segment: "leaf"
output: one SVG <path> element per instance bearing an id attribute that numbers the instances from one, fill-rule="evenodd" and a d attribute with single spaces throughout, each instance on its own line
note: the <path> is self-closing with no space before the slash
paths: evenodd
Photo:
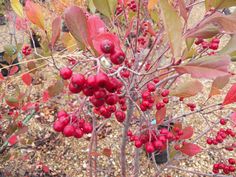
<path id="1" fill-rule="evenodd" d="M 64 84 L 62 80 L 57 80 L 54 84 L 49 87 L 48 88 L 48 93 L 50 97 L 53 97 L 59 95 L 63 90 Z"/>
<path id="2" fill-rule="evenodd" d="M 35 61 L 34 63 L 34 61 L 30 61 L 27 63 L 27 67 L 30 73 L 35 74 L 37 71 L 36 67 L 37 68 Z"/>
<path id="3" fill-rule="evenodd" d="M 90 156 L 99 157 L 101 154 L 95 151 L 94 151 L 90 153 Z"/>
<path id="4" fill-rule="evenodd" d="M 87 19 L 85 14 L 81 8 L 80 7 L 72 6 L 66 9 L 64 14 L 64 18 L 66 25 L 73 37 L 75 37 L 75 39 L 86 46 L 88 46 L 88 34 Z"/>
<path id="5" fill-rule="evenodd" d="M 161 109 L 156 111 L 156 124 L 158 125 L 162 123 L 163 123 L 164 120 L 166 116 L 166 107 L 165 107 L 161 108 Z"/>
<path id="6" fill-rule="evenodd" d="M 112 153 L 111 149 L 107 148 L 104 148 L 102 153 L 106 156 L 109 157 L 111 157 Z"/>
<path id="7" fill-rule="evenodd" d="M 115 15 L 114 14 L 114 13 L 116 9 L 117 4 L 117 0 L 93 0 L 94 5 L 98 11 L 104 15 L 109 18 Z"/>
<path id="8" fill-rule="evenodd" d="M 5 100 L 8 106 L 13 107 L 19 107 L 19 99 L 15 98 L 17 97 L 11 96 L 7 96 L 6 95 Z"/>
<path id="9" fill-rule="evenodd" d="M 14 66 L 11 68 L 10 69 L 9 76 L 11 76 L 18 72 L 19 68 L 16 64 L 15 66 Z"/>
<path id="10" fill-rule="evenodd" d="M 20 2 L 18 1 L 20 0 L 11 0 L 11 6 L 15 13 L 19 16 L 23 18 L 24 14 L 23 12 L 23 8 Z"/>
<path id="11" fill-rule="evenodd" d="M 24 111 L 33 110 L 33 109 L 37 109 L 38 105 L 37 103 L 33 103 L 29 102 L 30 103 L 26 103 L 24 106 L 23 105 L 21 109 Z"/>
<path id="12" fill-rule="evenodd" d="M 180 149 L 181 152 L 189 156 L 193 156 L 201 152 L 202 150 L 202 148 L 195 144 L 191 143 L 185 143 L 187 142 L 183 143 L 183 145 Z"/>
<path id="13" fill-rule="evenodd" d="M 16 135 L 12 135 L 8 140 L 8 144 L 9 142 L 10 146 L 14 146 L 12 145 L 16 144 L 17 140 L 17 136 Z"/>
<path id="14" fill-rule="evenodd" d="M 67 49 L 68 51 L 73 52 L 77 47 L 77 43 L 74 37 L 69 33 L 64 33 L 62 36 L 62 41 L 64 45 Z"/>
<path id="15" fill-rule="evenodd" d="M 30 74 L 28 73 L 26 73 L 21 76 L 23 82 L 28 86 L 30 86 L 32 82 L 32 78 Z"/>
<path id="16" fill-rule="evenodd" d="M 182 140 L 191 138 L 194 132 L 193 127 L 189 126 L 187 127 L 186 127 L 181 131 L 183 131 L 183 135 L 181 135 L 179 139 L 181 139 Z"/>
<path id="17" fill-rule="evenodd" d="M 188 12 L 186 8 L 186 4 L 185 4 L 184 0 L 178 0 L 179 10 L 180 10 L 180 14 L 183 18 L 186 22 L 188 19 Z"/>
<path id="18" fill-rule="evenodd" d="M 48 91 L 44 91 L 43 94 L 43 101 L 44 103 L 48 101 L 50 97 L 49 94 L 49 92 Z"/>
<path id="19" fill-rule="evenodd" d="M 236 32 L 236 13 L 229 15 L 225 15 L 221 13 L 217 12 L 214 13 L 214 14 L 208 17 L 207 17 L 190 30 L 186 32 L 185 37 L 186 38 L 190 38 L 188 37 L 195 38 L 210 38 L 221 32 L 223 33 L 230 34 L 235 34 Z"/>
<path id="20" fill-rule="evenodd" d="M 32 23 L 44 30 L 45 28 L 44 19 L 43 10 L 42 12 L 42 7 L 40 5 L 28 0 L 29 1 L 26 1 L 25 7 L 25 11 L 28 18 Z"/>
<path id="21" fill-rule="evenodd" d="M 232 86 L 227 93 L 225 98 L 224 99 L 223 104 L 221 105 L 226 105 L 236 102 L 236 84 L 233 84 Z"/>
<path id="22" fill-rule="evenodd" d="M 200 81 L 193 79 L 189 80 L 188 80 L 184 82 L 178 84 L 177 88 L 176 88 L 172 90 L 171 90 L 170 94 L 173 96 L 181 97 L 185 98 L 194 96 L 200 92 L 202 91 L 203 87 L 202 83 Z"/>
<path id="23" fill-rule="evenodd" d="M 53 48 L 56 42 L 60 36 L 61 26 L 61 16 L 59 16 L 55 18 L 52 23 L 52 37 L 51 41 L 52 47 Z"/>
<path id="24" fill-rule="evenodd" d="M 182 43 L 179 41 L 182 41 L 182 26 L 181 19 L 178 14 L 174 7 L 172 7 L 167 0 L 160 0 L 159 3 L 161 11 L 162 17 L 162 21 L 163 19 L 165 29 L 168 35 L 169 40 L 171 48 L 172 53 L 175 58 L 177 58 L 181 56 Z"/>
<path id="25" fill-rule="evenodd" d="M 209 56 L 203 57 L 194 61 L 190 62 L 186 64 L 175 67 L 175 70 L 180 74 L 187 74 L 185 73 L 191 74 L 191 77 L 196 78 L 201 78 L 216 79 L 217 77 L 229 75 L 228 71 L 228 67 L 230 63 L 230 57 L 226 55 L 219 55 L 217 56 Z"/>
<path id="26" fill-rule="evenodd" d="M 4 80 L 4 78 L 1 72 L 0 73 L 0 80 Z"/>
<path id="27" fill-rule="evenodd" d="M 148 9 L 149 11 L 154 9 L 158 2 L 158 0 L 149 0 L 148 3 Z"/>
<path id="28" fill-rule="evenodd" d="M 91 40 L 91 41 L 98 35 L 105 32 L 106 30 L 106 26 L 104 22 L 96 15 L 92 15 L 90 16 L 89 16 L 87 21 L 88 29 L 89 40 Z"/>
<path id="29" fill-rule="evenodd" d="M 205 6 L 208 11 L 211 7 L 219 8 L 218 9 L 224 8 L 228 8 L 234 6 L 236 6 L 236 1 L 234 0 L 206 0 L 205 2 Z"/>
<path id="30" fill-rule="evenodd" d="M 230 118 L 231 120 L 234 124 L 235 127 L 236 125 L 236 112 L 235 112 L 231 114 Z"/>
<path id="31" fill-rule="evenodd" d="M 89 0 L 88 6 L 91 13 L 94 14 L 96 12 L 96 8 L 93 2 L 93 0 Z"/>
<path id="32" fill-rule="evenodd" d="M 227 84 L 229 81 L 230 76 L 228 75 L 225 76 L 217 77 L 213 82 L 212 84 L 210 93 L 208 97 L 209 98 L 215 95 L 217 95 L 221 93 L 220 90 L 224 88 Z"/>

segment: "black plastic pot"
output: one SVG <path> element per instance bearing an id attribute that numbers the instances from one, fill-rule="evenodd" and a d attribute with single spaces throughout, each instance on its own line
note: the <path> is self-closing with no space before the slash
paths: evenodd
<path id="1" fill-rule="evenodd" d="M 30 42 L 31 48 L 36 48 L 34 47 L 39 48 L 41 47 L 40 42 L 40 36 L 35 34 L 32 35 L 33 39 L 30 39 Z"/>
<path id="2" fill-rule="evenodd" d="M 8 67 L 10 64 L 2 57 L 4 56 L 4 52 L 0 52 L 0 65 L 1 73 L 4 77 L 8 76 L 9 74 L 10 69 L 14 66 L 11 66 L 8 68 L 1 69 L 2 68 L 7 65 Z M 16 64 L 19 63 L 18 57 L 17 59 L 16 57 L 11 65 Z M 18 71 L 17 72 L 21 71 L 20 70 L 20 66 L 19 65 L 15 65 L 18 67 Z"/>

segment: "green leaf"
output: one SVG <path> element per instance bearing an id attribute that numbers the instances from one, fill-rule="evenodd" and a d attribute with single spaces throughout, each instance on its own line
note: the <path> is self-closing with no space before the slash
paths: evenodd
<path id="1" fill-rule="evenodd" d="M 190 50 L 193 44 L 195 39 L 193 38 L 188 38 L 184 41 L 186 42 L 187 49 Z"/>
<path id="2" fill-rule="evenodd" d="M 97 10 L 101 13 L 109 18 L 113 16 L 116 9 L 117 4 L 117 0 L 93 0 L 93 2 Z"/>
<path id="3" fill-rule="evenodd" d="M 206 0 L 205 3 L 206 10 L 208 10 L 212 7 L 219 8 L 217 9 L 228 8 L 234 6 L 236 6 L 236 1 L 234 0 Z"/>
<path id="4" fill-rule="evenodd" d="M 161 8 L 162 20 L 163 20 L 165 29 L 168 35 L 169 40 L 172 52 L 174 57 L 177 58 L 181 56 L 182 42 L 181 44 L 182 38 L 182 25 L 180 15 L 179 17 L 178 13 L 175 8 L 171 5 L 169 3 L 167 0 L 160 0 L 159 2 L 160 10 Z"/>

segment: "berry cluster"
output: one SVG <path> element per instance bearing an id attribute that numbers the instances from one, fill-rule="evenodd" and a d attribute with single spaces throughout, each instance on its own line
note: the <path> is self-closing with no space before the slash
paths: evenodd
<path id="1" fill-rule="evenodd" d="M 137 10 L 137 6 L 135 0 L 132 0 L 128 2 L 127 5 L 128 7 L 131 11 L 136 12 Z"/>
<path id="2" fill-rule="evenodd" d="M 92 125 L 88 122 L 84 121 L 86 120 L 82 118 L 79 118 L 76 116 L 72 114 L 67 114 L 67 112 L 63 111 L 59 111 L 57 114 L 57 119 L 54 123 L 53 125 L 53 129 L 57 132 L 62 132 L 64 136 L 69 137 L 75 136 L 74 137 L 79 139 L 80 138 L 85 134 L 88 134 L 92 132 L 93 130 L 93 129 Z"/>
<path id="3" fill-rule="evenodd" d="M 229 128 L 225 129 L 221 128 L 217 133 L 218 134 L 214 137 L 216 138 L 210 138 L 208 137 L 206 141 L 208 145 L 217 145 L 224 142 L 225 139 L 230 136 L 233 137 L 235 137 L 235 132 L 233 132 L 233 130 Z M 226 125 L 227 122 L 226 119 L 222 119 L 224 118 L 220 119 L 220 124 L 222 125 Z M 231 151 L 233 147 L 229 147 L 227 148 L 225 149 Z"/>
<path id="4" fill-rule="evenodd" d="M 132 143 L 133 141 L 136 148 L 140 148 L 144 145 L 147 153 L 152 153 L 155 151 L 160 151 L 165 150 L 167 145 L 167 140 L 168 142 L 179 141 L 181 136 L 182 134 L 183 136 L 183 130 L 177 127 L 174 127 L 173 130 L 169 130 L 166 128 L 161 128 L 157 131 L 153 130 L 151 130 L 144 132 L 138 136 L 139 135 L 132 135 L 134 134 L 130 131 L 129 130 L 127 134 L 129 137 L 129 139 Z M 177 147 L 178 146 L 179 148 L 179 145 L 175 146 Z"/>
<path id="5" fill-rule="evenodd" d="M 197 45 L 201 45 L 202 48 L 205 49 L 217 50 L 219 47 L 220 39 L 215 37 L 216 38 L 214 38 L 209 42 L 203 40 L 205 39 L 199 38 L 195 41 L 196 46 Z"/>
<path id="6" fill-rule="evenodd" d="M 104 54 L 108 54 L 110 55 L 110 59 L 113 64 L 118 65 L 122 64 L 124 62 L 125 58 L 125 53 L 119 48 L 116 49 L 114 44 L 113 41 L 112 41 L 108 39 L 104 39 L 101 43 L 100 46 L 101 50 Z"/>
<path id="7" fill-rule="evenodd" d="M 27 56 L 31 54 L 32 50 L 30 47 L 31 46 L 25 45 L 22 49 L 22 54 L 23 52 L 24 56 Z"/>
<path id="8" fill-rule="evenodd" d="M 191 111 L 194 111 L 196 107 L 196 104 L 192 103 L 187 103 L 186 105 L 189 107 Z"/>
<path id="9" fill-rule="evenodd" d="M 228 161 L 228 163 L 225 162 L 225 163 L 222 162 L 214 164 L 213 167 L 213 173 L 217 174 L 220 173 L 228 174 L 233 173 L 236 171 L 235 164 L 236 164 L 236 160 L 232 158 L 229 158 Z"/>
<path id="10" fill-rule="evenodd" d="M 91 75 L 86 78 L 83 74 L 73 74 L 71 69 L 69 68 L 63 68 L 60 70 L 60 74 L 63 79 L 69 79 L 71 78 L 69 86 L 69 90 L 73 93 L 79 93 L 82 91 L 85 96 L 90 98 L 89 99 L 90 103 L 94 106 L 94 112 L 99 115 L 103 116 L 105 118 L 110 118 L 113 112 L 118 122 L 122 122 L 124 121 L 126 116 L 125 112 L 127 108 L 125 98 L 123 97 L 119 97 L 118 94 L 121 93 L 121 89 L 123 84 L 116 78 L 114 77 L 110 77 L 106 74 L 102 72 L 100 72 L 95 75 Z M 117 110 L 117 104 L 121 105 L 120 106 L 120 110 Z"/>

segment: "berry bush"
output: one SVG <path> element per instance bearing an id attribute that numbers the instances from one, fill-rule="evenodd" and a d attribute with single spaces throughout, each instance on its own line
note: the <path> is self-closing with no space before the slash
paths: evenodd
<path id="1" fill-rule="evenodd" d="M 236 158 L 235 154 L 236 146 L 235 136 L 236 116 L 235 110 L 236 94 L 234 67 L 235 53 L 236 13 L 225 15 L 222 10 L 236 5 L 235 1 L 204 0 L 206 1 L 186 0 L 92 0 L 83 3 L 74 1 L 73 3 L 58 1 L 53 1 L 47 5 L 29 0 L 22 6 L 18 0 L 10 2 L 16 15 L 16 30 L 23 30 L 30 38 L 29 44 L 18 44 L 6 47 L 6 54 L 3 58 L 9 65 L 2 67 L 9 70 L 7 76 L 1 75 L 1 81 L 6 87 L 14 84 L 16 78 L 21 78 L 26 87 L 26 92 L 16 90 L 13 95 L 6 92 L 0 95 L 3 99 L 1 104 L 8 108 L 4 115 L 9 114 L 12 120 L 4 124 L 1 130 L 4 132 L 4 142 L 0 150 L 5 152 L 8 147 L 17 146 L 17 140 L 22 133 L 22 129 L 30 125 L 30 120 L 47 104 L 52 104 L 56 101 L 61 103 L 51 126 L 54 131 L 66 138 L 85 139 L 89 137 L 88 176 L 97 176 L 98 172 L 97 164 L 99 160 L 96 153 L 99 141 L 96 137 L 101 129 L 108 122 L 114 122 L 113 128 L 120 132 L 120 138 L 114 141 L 119 144 L 119 150 L 120 176 L 139 176 L 141 172 L 141 156 L 144 151 L 146 155 L 146 161 L 151 161 L 156 173 L 148 176 L 159 176 L 167 170 L 180 170 L 190 175 L 211 176 L 215 175 L 224 176 L 236 174 Z M 209 164 L 208 173 L 195 170 L 187 170 L 179 163 L 185 159 L 190 159 L 205 152 L 219 152 L 225 154 L 219 157 L 215 157 L 215 164 Z M 190 14 L 197 5 L 205 5 L 205 15 L 194 27 L 190 25 Z M 36 78 L 43 75 L 46 67 L 51 76 L 45 79 L 50 86 L 41 83 L 41 91 L 34 91 Z M 190 123 L 188 119 L 192 119 L 198 114 L 205 125 L 204 129 L 199 130 L 198 123 Z M 30 91 L 36 92 L 40 97 L 37 101 L 30 98 Z M 12 59 L 20 55 L 24 59 L 15 65 Z M 133 157 L 133 164 L 127 164 L 127 153 Z M 205 94 L 205 100 L 200 101 L 195 98 L 200 94 Z M 14 131 L 6 131 L 12 124 L 16 124 Z M 108 157 L 112 155 L 109 147 L 105 152 Z M 133 151 L 126 150 L 128 145 L 132 145 Z M 22 121 L 16 121 L 16 117 L 21 117 Z M 206 82 L 211 84 L 210 89 Z"/>

